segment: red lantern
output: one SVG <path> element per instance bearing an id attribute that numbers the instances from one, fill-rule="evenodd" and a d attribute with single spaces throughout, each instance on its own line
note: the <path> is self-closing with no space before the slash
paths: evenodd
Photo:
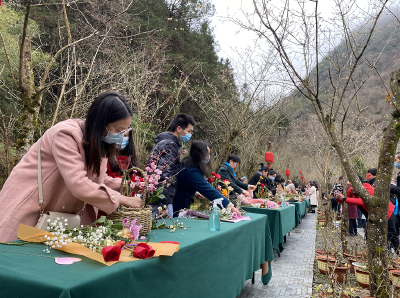
<path id="1" fill-rule="evenodd" d="M 290 174 L 290 169 L 287 169 L 286 172 L 286 176 L 288 176 L 289 178 Z"/>
<path id="2" fill-rule="evenodd" d="M 304 183 L 306 183 L 306 180 L 303 180 Z"/>
<path id="3" fill-rule="evenodd" d="M 369 173 L 366 174 L 366 178 L 368 181 L 369 177 Z"/>
<path id="4" fill-rule="evenodd" d="M 302 176 L 300 177 L 303 179 L 306 177 Z"/>
<path id="5" fill-rule="evenodd" d="M 303 174 L 303 172 L 304 171 L 300 170 L 300 174 Z"/>
<path id="6" fill-rule="evenodd" d="M 273 163 L 274 161 L 274 157 L 273 153 L 268 151 L 269 152 L 265 152 L 265 161 L 266 161 L 268 165 L 268 170 L 270 167 L 270 163 Z"/>

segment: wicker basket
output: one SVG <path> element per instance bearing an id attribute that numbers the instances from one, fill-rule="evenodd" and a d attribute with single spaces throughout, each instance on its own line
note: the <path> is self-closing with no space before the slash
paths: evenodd
<path id="1" fill-rule="evenodd" d="M 137 219 L 136 224 L 138 225 L 142 225 L 139 235 L 141 236 L 145 236 L 151 231 L 152 223 L 152 207 L 148 206 L 139 208 L 133 208 L 127 207 L 123 205 L 120 205 L 117 211 L 114 211 L 106 217 L 111 220 L 115 223 L 122 223 L 125 218 L 129 218 L 130 220 Z M 140 174 L 145 181 L 145 185 L 143 189 L 143 193 L 141 195 L 142 200 L 142 204 L 144 203 L 144 199 L 146 195 L 148 183 L 147 178 L 143 170 L 138 168 L 134 167 L 125 172 L 128 174 L 132 171 L 135 170 Z M 124 181 L 122 181 L 120 190 L 121 194 L 124 194 Z"/>

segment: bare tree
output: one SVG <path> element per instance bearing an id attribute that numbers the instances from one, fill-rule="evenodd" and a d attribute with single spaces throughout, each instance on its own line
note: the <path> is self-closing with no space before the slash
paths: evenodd
<path id="1" fill-rule="evenodd" d="M 374 56 L 372 61 L 364 59 L 366 49 L 377 26 L 378 20 L 386 8 L 388 1 L 370 1 L 368 7 L 360 7 L 354 0 L 334 1 L 333 13 L 329 19 L 324 19 L 318 10 L 319 1 L 277 1 L 253 0 L 254 14 L 247 14 L 247 22 L 241 23 L 235 19 L 231 20 L 246 29 L 254 32 L 265 42 L 265 46 L 272 48 L 279 54 L 280 63 L 275 66 L 277 70 L 283 70 L 285 76 L 300 94 L 310 102 L 326 134 L 330 144 L 335 148 L 344 170 L 355 189 L 369 209 L 368 228 L 368 243 L 371 289 L 371 294 L 389 298 L 390 289 L 387 262 L 388 251 L 387 238 L 382 235 L 387 235 L 387 217 L 390 183 L 395 150 L 397 146 L 399 135 L 398 130 L 400 115 L 396 105 L 400 103 L 399 81 L 400 70 L 391 73 L 391 87 L 393 96 L 388 95 L 394 107 L 382 138 L 375 192 L 373 197 L 363 187 L 351 162 L 345 136 L 346 131 L 357 118 L 349 116 L 351 111 L 360 109 L 359 91 L 368 79 L 371 72 L 376 71 L 375 66 L 381 55 Z M 356 78 L 355 73 L 361 63 L 367 63 L 371 68 L 364 76 Z M 330 90 L 328 95 L 319 93 L 323 87 Z M 341 38 L 341 48 L 338 47 L 339 41 L 337 37 Z M 382 101 L 386 97 L 382 93 Z M 383 50 L 387 43 L 382 45 Z M 322 60 L 323 64 L 318 63 Z"/>

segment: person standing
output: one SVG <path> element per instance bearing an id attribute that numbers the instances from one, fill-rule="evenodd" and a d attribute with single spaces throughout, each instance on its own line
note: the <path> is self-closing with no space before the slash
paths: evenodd
<path id="1" fill-rule="evenodd" d="M 236 178 L 235 170 L 239 167 L 241 161 L 240 157 L 236 155 L 230 154 L 228 157 L 226 162 L 222 164 L 222 165 L 218 171 L 218 173 L 221 177 L 221 181 L 229 180 L 230 184 L 229 185 L 234 189 L 230 195 L 234 195 L 235 193 L 239 194 L 243 194 L 249 197 L 250 193 L 246 190 L 254 191 L 256 187 L 252 185 L 241 182 L 240 180 Z"/>
<path id="2" fill-rule="evenodd" d="M 262 164 L 260 164 L 261 166 L 260 170 L 252 176 L 253 177 L 249 180 L 248 184 L 253 185 L 257 186 L 256 187 L 255 191 L 253 193 L 253 197 L 256 198 L 256 194 L 258 191 L 259 187 L 258 183 L 266 185 L 267 182 L 266 181 L 268 174 L 268 168 L 266 167 Z"/>
<path id="3" fill-rule="evenodd" d="M 81 225 L 87 225 L 93 223 L 96 219 L 99 209 L 109 214 L 116 210 L 120 204 L 134 208 L 140 208 L 142 201 L 137 197 L 128 197 L 119 193 L 121 179 L 109 177 L 106 173 L 108 159 L 115 155 L 116 149 L 116 144 L 122 143 L 123 138 L 131 129 L 132 110 L 124 97 L 116 92 L 107 92 L 99 95 L 90 106 L 85 119 L 69 119 L 58 123 L 47 130 L 22 158 L 12 171 L 0 193 L 0 203 L 2 210 L 0 214 L 0 241 L 4 242 L 17 240 L 17 230 L 20 223 L 31 226 L 35 225 L 39 219 L 41 207 L 46 212 L 51 211 L 81 215 Z M 43 205 L 39 206 L 39 189 L 38 180 L 39 152 L 41 159 L 41 169 L 43 193 Z"/>
<path id="4" fill-rule="evenodd" d="M 159 183 L 176 175 L 179 171 L 181 167 L 180 157 L 180 149 L 181 147 L 180 142 L 184 143 L 190 140 L 196 123 L 192 116 L 185 114 L 178 114 L 173 118 L 169 131 L 160 133 L 155 139 L 155 144 L 148 159 L 148 163 L 155 159 L 156 159 L 158 167 L 165 167 L 162 171 L 160 178 Z M 154 217 L 159 207 L 168 206 L 168 215 L 173 218 L 173 202 L 177 187 L 176 183 L 168 187 L 164 188 L 163 194 L 165 198 L 150 204 L 152 207 L 153 217 Z"/>
<path id="5" fill-rule="evenodd" d="M 317 191 L 314 183 L 312 182 L 310 182 L 309 196 L 310 196 L 311 213 L 315 213 L 315 209 L 318 205 L 317 195 Z"/>
<path id="6" fill-rule="evenodd" d="M 340 176 L 338 182 L 338 184 L 335 184 L 330 194 L 331 195 L 331 199 L 332 211 L 337 213 L 340 214 L 341 210 L 341 205 L 334 197 L 336 191 L 337 191 L 342 194 L 344 189 L 343 186 L 343 178 L 344 177 Z"/>

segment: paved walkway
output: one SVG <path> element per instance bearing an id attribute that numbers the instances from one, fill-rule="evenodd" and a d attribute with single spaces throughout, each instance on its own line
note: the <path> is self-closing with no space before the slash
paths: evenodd
<path id="1" fill-rule="evenodd" d="M 237 298 L 281 297 L 288 296 L 299 298 L 311 297 L 312 293 L 313 270 L 315 254 L 316 222 L 316 214 L 308 213 L 297 227 L 290 232 L 290 236 L 288 235 L 284 244 L 284 249 L 279 258 L 274 250 L 275 259 L 272 263 L 272 269 L 273 275 L 271 280 L 268 285 L 263 285 L 261 281 L 261 269 L 255 273 L 255 284 L 251 284 L 251 280 L 246 281 L 245 287 Z"/>

